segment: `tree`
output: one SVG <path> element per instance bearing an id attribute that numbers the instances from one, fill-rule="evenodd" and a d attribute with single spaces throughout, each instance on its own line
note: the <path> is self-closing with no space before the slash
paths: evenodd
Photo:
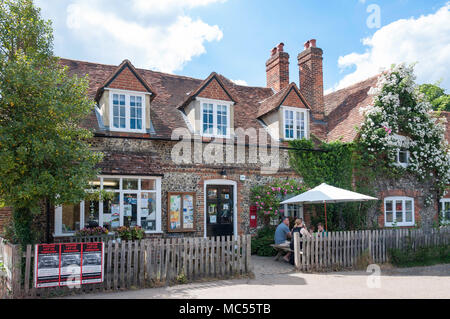
<path id="1" fill-rule="evenodd" d="M 445 90 L 439 86 L 439 82 L 435 84 L 423 84 L 419 86 L 419 92 L 425 94 L 432 106 L 434 111 L 450 111 L 450 94 L 445 94 Z"/>
<path id="2" fill-rule="evenodd" d="M 0 0 L 0 201 L 13 208 L 11 229 L 15 238 L 22 246 L 33 242 L 36 238 L 32 228 L 33 218 L 41 212 L 41 206 L 44 200 L 53 205 L 78 202 L 84 198 L 88 183 L 97 173 L 95 166 L 101 159 L 101 154 L 90 150 L 89 141 L 93 134 L 80 125 L 87 115 L 93 111 L 94 103 L 87 97 L 88 78 L 68 77 L 68 70 L 60 66 L 57 58 L 53 56 L 53 35 L 50 21 L 45 21 L 41 18 L 40 9 L 35 7 L 32 0 Z"/>

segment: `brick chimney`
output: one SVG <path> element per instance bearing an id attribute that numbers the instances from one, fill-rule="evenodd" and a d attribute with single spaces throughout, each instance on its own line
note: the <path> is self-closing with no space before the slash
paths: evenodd
<path id="1" fill-rule="evenodd" d="M 278 92 L 289 85 L 289 54 L 284 51 L 284 44 L 280 43 L 277 47 L 273 48 L 271 52 L 271 57 L 267 60 L 266 65 L 267 87 L 273 88 L 277 92 Z"/>
<path id="2" fill-rule="evenodd" d="M 300 90 L 303 95 L 311 106 L 313 116 L 317 119 L 324 119 L 324 101 L 323 78 L 323 53 L 322 49 L 316 47 L 316 39 L 311 39 L 304 44 L 304 51 L 298 55 L 298 62 L 300 78 Z"/>

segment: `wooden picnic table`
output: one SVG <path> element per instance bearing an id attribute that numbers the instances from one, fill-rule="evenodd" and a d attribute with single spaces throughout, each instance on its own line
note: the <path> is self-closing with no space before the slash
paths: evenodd
<path id="1" fill-rule="evenodd" d="M 295 251 L 290 249 L 289 245 L 283 244 L 279 245 L 273 244 L 269 245 L 274 248 L 277 252 L 277 254 L 274 260 L 277 261 L 278 261 L 283 254 L 283 253 L 287 253 L 289 252 L 293 253 Z M 302 251 L 300 251 L 300 254 L 302 254 Z"/>

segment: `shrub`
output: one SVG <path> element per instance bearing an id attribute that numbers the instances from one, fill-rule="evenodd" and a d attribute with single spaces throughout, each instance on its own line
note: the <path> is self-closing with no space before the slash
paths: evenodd
<path id="1" fill-rule="evenodd" d="M 121 240 L 140 240 L 144 237 L 145 233 L 143 229 L 139 226 L 130 227 L 126 226 L 122 226 L 117 229 L 118 236 L 119 236 Z"/>
<path id="2" fill-rule="evenodd" d="M 256 236 L 252 238 L 252 254 L 255 254 L 259 256 L 276 256 L 276 251 L 269 245 L 274 244 L 275 227 L 271 226 L 265 226 L 258 231 Z"/>
<path id="3" fill-rule="evenodd" d="M 430 247 L 421 247 L 414 251 L 411 249 L 406 250 L 396 249 L 392 249 L 389 251 L 390 259 L 393 265 L 401 267 L 425 266 L 442 263 L 450 263 L 450 246 L 446 245 L 440 245 L 442 246 Z"/>

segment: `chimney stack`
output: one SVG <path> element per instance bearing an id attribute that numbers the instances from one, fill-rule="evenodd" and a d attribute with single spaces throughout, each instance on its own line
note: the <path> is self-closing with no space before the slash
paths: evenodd
<path id="1" fill-rule="evenodd" d="M 273 89 L 278 92 L 289 85 L 289 54 L 284 51 L 284 43 L 280 43 L 277 47 L 274 47 L 271 51 L 271 56 L 266 63 L 267 86 Z"/>
<path id="2" fill-rule="evenodd" d="M 300 90 L 303 95 L 311 106 L 313 116 L 317 119 L 323 119 L 325 110 L 324 105 L 323 74 L 323 53 L 322 49 L 316 47 L 316 39 L 312 39 L 304 43 L 304 51 L 298 55 L 298 60 L 300 83 Z"/>

